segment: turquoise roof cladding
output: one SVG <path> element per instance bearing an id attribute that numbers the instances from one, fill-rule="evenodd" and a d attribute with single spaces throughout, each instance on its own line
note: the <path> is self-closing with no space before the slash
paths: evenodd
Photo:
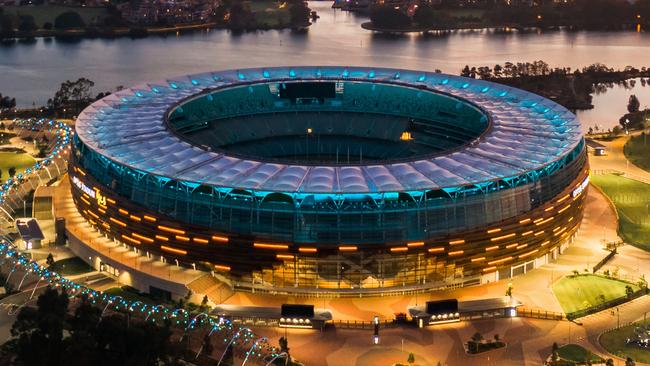
<path id="1" fill-rule="evenodd" d="M 139 85 L 121 91 L 95 102 L 81 113 L 76 124 L 77 136 L 86 147 L 118 164 L 153 175 L 186 182 L 199 182 L 205 185 L 265 192 L 276 192 L 304 194 L 356 194 L 425 191 L 471 186 L 481 187 L 487 183 L 504 180 L 551 168 L 583 144 L 583 138 L 579 122 L 573 114 L 558 104 L 534 94 L 499 84 L 437 73 L 393 69 L 350 67 L 278 67 L 221 71 L 187 76 Z M 180 103 L 213 89 L 263 82 L 288 80 L 356 80 L 377 83 L 398 83 L 404 86 L 450 95 L 480 108 L 491 119 L 491 128 L 478 139 L 460 149 L 436 156 L 383 164 L 313 165 L 270 162 L 231 156 L 226 152 L 209 151 L 182 140 L 165 125 L 165 118 Z"/>

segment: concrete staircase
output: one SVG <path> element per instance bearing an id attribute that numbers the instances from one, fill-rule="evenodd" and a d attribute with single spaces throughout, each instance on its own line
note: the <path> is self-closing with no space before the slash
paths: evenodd
<path id="1" fill-rule="evenodd" d="M 220 304 L 234 294 L 234 291 L 226 284 L 210 274 L 211 273 L 206 273 L 205 275 L 187 284 L 187 286 L 193 293 L 201 298 L 206 295 L 211 303 L 214 305 Z"/>

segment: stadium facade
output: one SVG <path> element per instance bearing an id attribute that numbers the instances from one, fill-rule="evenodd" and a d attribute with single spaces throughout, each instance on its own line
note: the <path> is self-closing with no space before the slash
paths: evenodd
<path id="1" fill-rule="evenodd" d="M 285 67 L 212 72 L 139 85 L 96 101 L 78 117 L 69 172 L 74 200 L 81 215 L 95 228 L 111 238 L 173 262 L 217 272 L 236 288 L 280 291 L 377 292 L 477 284 L 512 277 L 553 260 L 573 238 L 581 222 L 588 180 L 586 149 L 578 120 L 565 108 L 540 96 L 498 84 L 437 73 L 390 69 L 347 67 Z"/>

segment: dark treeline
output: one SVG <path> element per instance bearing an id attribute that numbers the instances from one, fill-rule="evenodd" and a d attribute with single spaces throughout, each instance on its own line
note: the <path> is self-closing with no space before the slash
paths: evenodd
<path id="1" fill-rule="evenodd" d="M 521 5 L 507 5 L 502 1 L 481 1 L 473 6 L 477 11 L 473 13 L 462 10 L 457 1 L 443 1 L 436 6 L 422 0 L 415 10 L 411 7 L 396 8 L 392 5 L 375 5 L 370 8 L 370 17 L 372 26 L 377 29 L 396 30 L 443 30 L 447 29 L 491 27 L 502 28 L 549 28 L 566 27 L 577 30 L 616 30 L 636 28 L 638 24 L 642 28 L 650 27 L 650 0 L 639 0 L 632 4 L 625 0 L 570 0 L 566 2 L 556 2 L 548 0 L 537 1 L 535 6 Z"/>
<path id="2" fill-rule="evenodd" d="M 3 96 L 0 92 L 0 111 L 4 109 L 8 109 L 15 108 L 16 104 L 16 99 L 8 96 Z"/>
<path id="3" fill-rule="evenodd" d="M 180 365 L 179 360 L 182 354 L 182 345 L 172 341 L 171 323 L 159 324 L 133 319 L 126 314 L 113 313 L 102 316 L 102 308 L 93 304 L 85 297 L 73 310 L 70 305 L 69 294 L 49 288 L 38 298 L 36 307 L 22 307 L 11 329 L 12 338 L 1 347 L 0 363 L 21 366 L 98 365 Z"/>
<path id="4" fill-rule="evenodd" d="M 575 0 L 566 2 L 542 1 L 541 5 L 532 7 L 528 6 L 513 6 L 497 5 L 487 11 L 485 17 L 490 24 L 497 25 L 507 25 L 529 27 L 539 27 L 543 28 L 565 26 L 576 29 L 599 30 L 615 30 L 632 27 L 638 25 L 647 26 L 650 22 L 650 0 L 639 0 L 632 4 L 626 0 Z"/>
<path id="5" fill-rule="evenodd" d="M 597 91 L 598 87 L 608 83 L 619 83 L 629 79 L 650 77 L 650 69 L 643 67 L 639 69 L 629 66 L 621 70 L 614 69 L 602 64 L 595 64 L 579 69 L 573 69 L 569 67 L 556 68 L 550 67 L 545 61 L 533 61 L 535 62 L 515 63 L 507 62 L 502 65 L 475 67 L 466 66 L 461 72 L 461 76 L 492 81 L 523 89 L 546 97 L 555 101 L 571 110 L 584 109 L 593 109 L 591 94 Z"/>

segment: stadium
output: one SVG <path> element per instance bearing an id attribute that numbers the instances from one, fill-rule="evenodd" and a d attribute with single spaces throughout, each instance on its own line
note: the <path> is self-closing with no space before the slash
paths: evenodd
<path id="1" fill-rule="evenodd" d="M 134 86 L 95 102 L 78 116 L 69 171 L 73 200 L 83 219 L 106 236 L 168 262 L 216 273 L 235 289 L 292 292 L 376 293 L 473 285 L 510 278 L 554 260 L 574 238 L 582 218 L 588 178 L 586 148 L 578 120 L 572 113 L 548 99 L 503 85 L 437 73 L 391 69 L 352 67 L 282 67 L 222 71 L 187 76 Z"/>

